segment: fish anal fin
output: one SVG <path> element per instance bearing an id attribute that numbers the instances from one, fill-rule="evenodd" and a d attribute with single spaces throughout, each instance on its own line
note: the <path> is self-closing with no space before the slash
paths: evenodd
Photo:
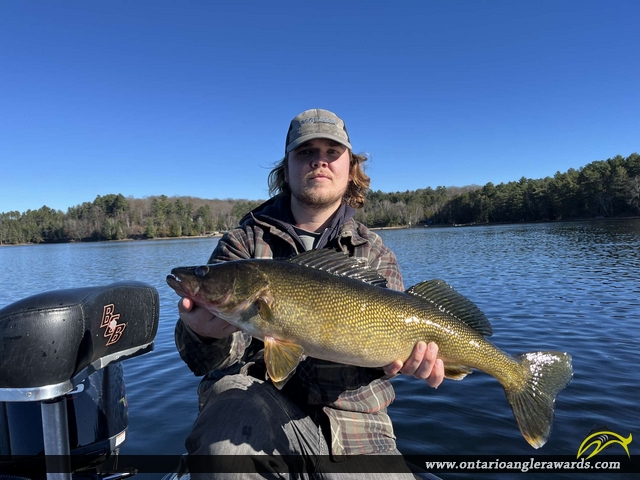
<path id="1" fill-rule="evenodd" d="M 297 366 L 303 357 L 304 351 L 303 347 L 295 343 L 276 339 L 267 335 L 264 339 L 265 350 L 264 351 L 264 358 L 266 365 L 268 375 L 276 388 L 281 389 L 293 374 Z"/>
<path id="2" fill-rule="evenodd" d="M 445 378 L 453 380 L 461 380 L 465 378 L 468 374 L 472 373 L 472 369 L 466 366 L 460 365 L 452 365 L 445 362 L 444 367 L 445 374 Z"/>

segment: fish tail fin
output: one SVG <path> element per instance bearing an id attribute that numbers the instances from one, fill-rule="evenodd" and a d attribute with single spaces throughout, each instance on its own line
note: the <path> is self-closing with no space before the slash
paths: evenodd
<path id="1" fill-rule="evenodd" d="M 550 433 L 554 414 L 554 407 L 556 396 L 571 381 L 573 373 L 572 369 L 571 356 L 563 352 L 548 351 L 527 353 L 515 357 L 523 368 L 524 381 L 515 386 L 505 386 L 505 392 L 520 430 L 527 442 L 535 448 L 539 448 L 545 444 Z"/>

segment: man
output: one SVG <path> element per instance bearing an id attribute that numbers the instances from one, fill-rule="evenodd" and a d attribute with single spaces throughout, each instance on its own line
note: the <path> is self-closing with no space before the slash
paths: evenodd
<path id="1" fill-rule="evenodd" d="M 364 459 L 372 472 L 376 471 L 376 462 L 402 461 L 395 443 L 392 424 L 385 410 L 396 396 L 388 379 L 400 372 L 424 380 L 435 389 L 442 381 L 445 372 L 442 361 L 437 358 L 438 345 L 419 342 L 408 360 L 400 359 L 382 369 L 371 369 L 345 365 L 309 358 L 300 363 L 295 374 L 280 392 L 265 377 L 262 344 L 206 310 L 194 306 L 190 299 L 182 298 L 179 303 L 180 319 L 176 326 L 176 343 L 181 356 L 196 375 L 206 375 L 199 387 L 200 413 L 186 442 L 187 450 L 194 455 L 246 455 L 255 471 L 274 473 L 291 470 L 286 455 L 292 455 L 302 459 L 306 471 L 326 470 L 318 459 L 329 459 L 340 473 Z M 363 205 L 370 181 L 362 169 L 367 157 L 354 154 L 344 122 L 331 111 L 314 109 L 305 111 L 292 120 L 286 139 L 285 156 L 269 176 L 270 193 L 275 195 L 244 218 L 239 226 L 222 237 L 208 262 L 256 258 L 284 259 L 303 251 L 318 248 L 332 248 L 369 261 L 369 265 L 386 278 L 389 288 L 404 290 L 395 255 L 382 242 L 379 236 L 354 219 L 355 209 Z"/>

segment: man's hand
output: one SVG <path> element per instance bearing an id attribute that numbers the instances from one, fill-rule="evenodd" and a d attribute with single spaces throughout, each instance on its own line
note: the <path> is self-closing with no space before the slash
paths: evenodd
<path id="1" fill-rule="evenodd" d="M 404 362 L 397 360 L 391 364 L 384 367 L 383 369 L 387 375 L 394 375 L 399 372 L 408 375 L 412 375 L 416 378 L 425 380 L 429 386 L 436 388 L 441 384 L 444 378 L 444 365 L 442 360 L 437 358 L 438 351 L 438 347 L 436 343 L 432 342 L 428 345 L 424 342 L 420 340 L 415 346 L 411 356 Z"/>
<path id="2" fill-rule="evenodd" d="M 224 320 L 212 314 L 203 308 L 195 306 L 192 300 L 188 298 L 181 298 L 178 304 L 179 315 L 183 322 L 194 332 L 199 336 L 205 338 L 211 338 L 220 339 L 225 338 L 239 329 L 228 323 Z"/>

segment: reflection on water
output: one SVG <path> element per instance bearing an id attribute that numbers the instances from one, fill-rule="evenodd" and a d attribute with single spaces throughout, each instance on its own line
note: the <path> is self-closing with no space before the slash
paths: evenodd
<path id="1" fill-rule="evenodd" d="M 437 391 L 414 379 L 399 378 L 394 381 L 398 394 L 391 410 L 401 451 L 410 454 L 575 455 L 578 447 L 592 427 L 604 425 L 623 435 L 640 435 L 640 373 L 637 368 L 640 327 L 640 219 L 591 222 L 389 230 L 379 232 L 398 257 L 406 287 L 426 279 L 442 278 L 478 305 L 487 314 L 494 328 L 493 343 L 511 354 L 547 349 L 567 351 L 574 357 L 574 381 L 557 397 L 555 425 L 548 444 L 536 452 L 522 439 L 499 382 L 479 371 L 460 382 L 446 381 Z M 196 415 L 197 403 L 195 390 L 198 381 L 179 359 L 173 341 L 177 296 L 163 281 L 173 266 L 204 263 L 218 240 L 214 239 L 195 239 L 8 247 L 0 248 L 0 269 L 2 276 L 0 307 L 18 299 L 44 290 L 103 284 L 125 279 L 143 281 L 158 287 L 161 299 L 161 321 L 154 353 L 125 362 L 130 411 L 129 438 L 122 453 L 183 453 L 183 442 Z"/>

